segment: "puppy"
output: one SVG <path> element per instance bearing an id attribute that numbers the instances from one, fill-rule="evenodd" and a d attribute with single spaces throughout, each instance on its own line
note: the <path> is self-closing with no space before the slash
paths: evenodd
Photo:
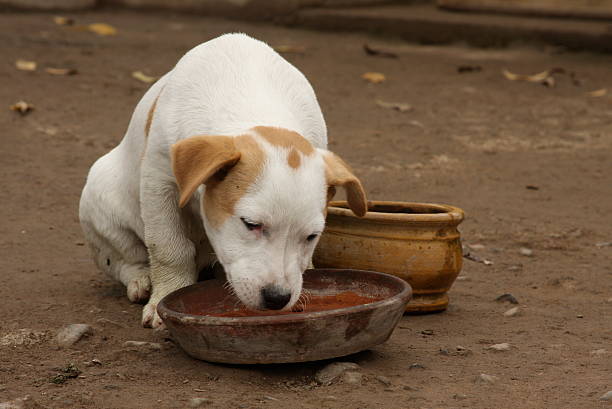
<path id="1" fill-rule="evenodd" d="M 133 302 L 149 301 L 143 309 L 142 325 L 159 329 L 162 323 L 156 311 L 157 303 L 170 292 L 196 282 L 200 269 L 218 260 L 222 265 L 232 289 L 243 304 L 252 309 L 290 309 L 299 298 L 302 287 L 302 273 L 310 266 L 313 252 L 325 225 L 326 207 L 339 185 L 346 189 L 349 206 L 356 215 L 363 216 L 368 208 L 362 184 L 339 157 L 328 151 L 326 126 L 313 89 L 304 76 L 266 44 L 242 34 L 227 34 L 197 46 L 182 57 L 174 68 L 152 86 L 137 105 L 123 139 L 118 146 L 95 162 L 89 172 L 80 202 L 80 221 L 96 265 L 126 286 L 128 298 Z"/>

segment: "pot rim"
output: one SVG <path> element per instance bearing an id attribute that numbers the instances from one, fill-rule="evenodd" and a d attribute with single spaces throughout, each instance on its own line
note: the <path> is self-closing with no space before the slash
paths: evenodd
<path id="1" fill-rule="evenodd" d="M 416 222 L 429 223 L 433 222 L 438 223 L 454 223 L 459 224 L 464 218 L 464 211 L 457 207 L 444 204 L 440 204 L 416 202 L 390 201 L 368 200 L 368 209 L 373 206 L 389 206 L 412 207 L 419 207 L 433 209 L 442 212 L 438 213 L 403 213 L 381 212 L 372 212 L 368 211 L 364 217 L 360 218 L 355 215 L 348 207 L 347 201 L 333 201 L 328 204 L 328 215 L 347 217 L 358 220 L 367 220 L 385 222 Z"/>

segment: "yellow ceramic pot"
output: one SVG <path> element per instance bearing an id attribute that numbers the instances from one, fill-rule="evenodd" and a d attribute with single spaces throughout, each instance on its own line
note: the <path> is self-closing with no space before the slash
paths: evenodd
<path id="1" fill-rule="evenodd" d="M 458 228 L 464 217 L 463 211 L 456 207 L 437 204 L 376 201 L 368 201 L 368 212 L 364 218 L 358 218 L 349 210 L 346 201 L 335 201 L 328 206 L 327 224 L 314 255 L 313 264 L 319 268 L 347 268 L 385 272 L 399 277 L 407 281 L 413 287 L 413 298 L 407 306 L 406 312 L 429 312 L 445 310 L 449 301 L 447 293 L 462 268 L 462 250 Z"/>

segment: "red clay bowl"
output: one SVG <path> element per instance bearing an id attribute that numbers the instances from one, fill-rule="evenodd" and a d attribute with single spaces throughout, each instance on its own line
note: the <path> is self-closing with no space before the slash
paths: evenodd
<path id="1" fill-rule="evenodd" d="M 212 362 L 239 364 L 255 364 L 300 362 L 326 359 L 352 354 L 385 342 L 394 330 L 412 294 L 410 285 L 397 277 L 376 272 L 340 269 L 314 269 L 305 271 L 303 287 L 313 296 L 333 296 L 349 291 L 357 295 L 375 299 L 364 304 L 313 312 L 296 312 L 284 315 L 266 315 L 231 317 L 214 316 L 208 314 L 221 314 L 237 304 L 237 299 L 226 291 L 221 280 L 208 280 L 184 288 L 167 295 L 158 305 L 158 312 L 175 340 L 192 357 Z"/>

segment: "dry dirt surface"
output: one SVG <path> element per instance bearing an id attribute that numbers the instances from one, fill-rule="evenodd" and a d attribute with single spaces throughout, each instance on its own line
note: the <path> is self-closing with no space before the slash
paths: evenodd
<path id="1" fill-rule="evenodd" d="M 81 29 L 56 25 L 49 14 L 0 14 L 0 172 L 2 176 L 0 236 L 0 311 L 0 403 L 29 395 L 28 405 L 50 408 L 182 408 L 197 404 L 212 408 L 604 408 L 611 404 L 599 398 L 612 389 L 612 86 L 611 56 L 523 48 L 478 50 L 469 48 L 416 46 L 354 34 L 326 33 L 186 16 L 99 12 L 74 15 L 77 24 L 110 23 L 119 31 L 113 36 L 101 36 Z M 231 366 L 210 364 L 189 358 L 162 333 L 140 328 L 141 306 L 128 303 L 123 287 L 97 272 L 84 245 L 77 217 L 78 199 L 90 164 L 120 141 L 134 107 L 148 85 L 132 77 L 133 70 L 157 77 L 171 68 L 183 53 L 197 44 L 229 31 L 244 31 L 272 44 L 303 46 L 304 52 L 285 55 L 312 81 L 328 123 L 332 149 L 345 158 L 362 178 L 370 198 L 456 204 L 467 212 L 467 220 L 459 227 L 470 252 L 493 264 L 465 260 L 463 271 L 450 292 L 451 305 L 445 313 L 403 317 L 392 337 L 384 344 L 341 360 L 359 364 L 358 373 L 326 387 L 315 383 L 315 373 L 330 362 L 264 366 Z M 93 331 L 71 347 L 59 348 L 54 337 L 59 328 L 75 323 L 89 324 Z M 504 78 L 502 68 L 523 75 L 561 67 L 566 73 L 554 73 L 555 87 Z M 399 54 L 397 59 L 366 55 L 361 46 L 365 43 Z M 7 108 L 22 99 L 36 107 L 24 117 Z M 376 101 L 409 103 L 413 108 L 404 113 L 376 105 Z M 43 70 L 48 67 L 77 68 L 76 76 L 53 76 Z M 387 81 L 373 85 L 360 77 L 365 72 L 383 72 Z M 16 59 L 37 61 L 37 71 L 16 70 Z M 518 299 L 518 305 L 494 301 L 506 292 Z M 149 341 L 160 345 L 127 347 L 125 341 Z M 468 65 L 482 69 L 459 73 L 458 67 Z M 495 351 L 490 345 L 508 343 L 506 351 Z M 514 306 L 520 311 L 513 317 L 503 315 Z"/>

